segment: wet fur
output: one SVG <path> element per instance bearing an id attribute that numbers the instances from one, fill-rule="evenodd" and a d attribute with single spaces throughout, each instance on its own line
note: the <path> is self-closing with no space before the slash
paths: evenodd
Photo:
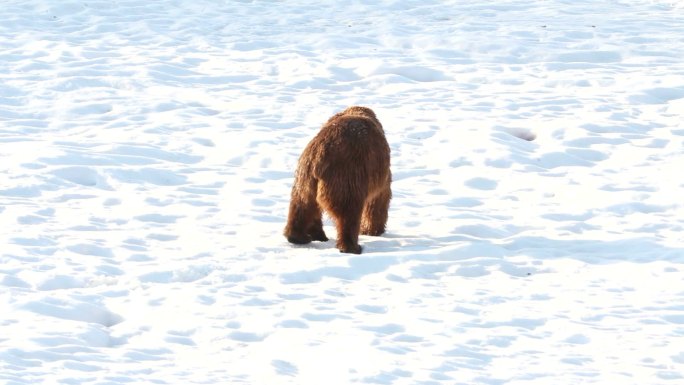
<path id="1" fill-rule="evenodd" d="M 296 244 L 306 244 L 312 241 L 327 241 L 321 218 L 324 211 L 335 221 L 338 236 L 337 247 L 341 252 L 361 254 L 362 249 L 358 242 L 359 234 L 378 236 L 385 232 L 391 193 L 390 150 L 383 129 L 374 112 L 370 108 L 354 106 L 332 116 L 305 148 L 299 160 L 292 191 L 287 224 L 284 233 L 289 242 Z"/>

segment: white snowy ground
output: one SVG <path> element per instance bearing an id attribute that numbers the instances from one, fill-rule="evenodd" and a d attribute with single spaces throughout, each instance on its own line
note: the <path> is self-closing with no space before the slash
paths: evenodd
<path id="1" fill-rule="evenodd" d="M 635 0 L 439 1 L 308 2 L 298 1 L 90 1 L 4 0 L 0 11 L 0 384 L 599 384 L 624 385 L 683 384 L 684 374 L 684 2 Z M 387 234 L 379 238 L 363 237 L 364 255 L 342 255 L 334 248 L 335 229 L 326 221 L 329 242 L 293 248 L 282 236 L 293 172 L 300 151 L 329 115 L 355 103 L 373 107 L 384 124 L 392 150 L 393 198 Z"/>

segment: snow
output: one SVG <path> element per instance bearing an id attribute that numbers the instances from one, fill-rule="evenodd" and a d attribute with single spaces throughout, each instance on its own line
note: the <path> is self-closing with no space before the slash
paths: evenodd
<path id="1" fill-rule="evenodd" d="M 87 1 L 6 0 L 0 8 L 0 316 L 0 383 L 5 384 L 566 384 L 680 384 L 684 379 L 684 185 L 684 30 L 682 1 L 626 0 L 606 2 L 557 0 L 312 2 L 230 1 Z M 356 103 L 373 108 L 383 124 L 392 150 L 393 194 L 386 235 L 361 238 L 363 255 L 341 255 L 335 247 L 336 230 L 326 218 L 327 242 L 293 247 L 282 236 L 298 154 L 330 115 Z"/>

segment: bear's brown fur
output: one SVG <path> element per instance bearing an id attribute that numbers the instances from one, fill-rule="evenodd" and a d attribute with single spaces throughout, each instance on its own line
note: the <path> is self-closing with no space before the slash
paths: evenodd
<path id="1" fill-rule="evenodd" d="M 390 150 L 382 126 L 373 111 L 366 107 L 354 106 L 332 116 L 305 148 L 299 160 L 291 195 L 288 219 L 284 234 L 289 242 L 296 244 L 305 244 L 313 241 L 328 241 L 323 229 L 321 217 L 323 210 L 334 220 L 338 233 L 337 246 L 341 252 L 361 254 L 362 249 L 358 242 L 359 234 L 378 236 L 384 233 L 391 196 Z"/>

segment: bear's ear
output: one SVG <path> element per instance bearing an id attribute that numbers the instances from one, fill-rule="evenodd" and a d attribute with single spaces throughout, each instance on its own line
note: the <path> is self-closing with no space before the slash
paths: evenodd
<path id="1" fill-rule="evenodd" d="M 373 110 L 367 107 L 361 106 L 351 106 L 344 110 L 342 114 L 361 116 L 377 120 L 377 118 Z"/>
<path id="2" fill-rule="evenodd" d="M 377 117 L 373 110 L 369 108 L 363 107 L 361 107 L 366 115 L 370 118 L 377 120 Z"/>

